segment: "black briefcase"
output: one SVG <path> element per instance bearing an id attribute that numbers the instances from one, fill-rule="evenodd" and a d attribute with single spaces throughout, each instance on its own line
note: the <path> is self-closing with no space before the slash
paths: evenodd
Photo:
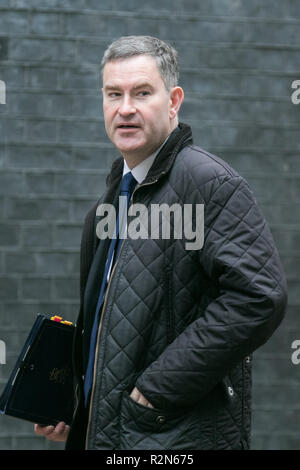
<path id="1" fill-rule="evenodd" d="M 0 399 L 0 413 L 12 416 L 43 425 L 56 425 L 60 420 L 70 425 L 73 412 L 73 395 L 72 350 L 72 345 L 75 328 L 70 322 L 61 323 L 61 317 L 54 317 L 50 318 L 44 315 L 38 314 L 36 319 Z"/>

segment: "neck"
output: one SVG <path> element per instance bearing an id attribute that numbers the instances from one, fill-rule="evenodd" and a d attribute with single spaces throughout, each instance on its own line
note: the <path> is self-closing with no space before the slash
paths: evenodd
<path id="1" fill-rule="evenodd" d="M 131 170 L 139 164 L 145 160 L 157 150 L 160 146 L 159 146 L 151 152 L 146 154 L 140 155 L 141 154 L 133 155 L 123 155 L 124 158 L 127 164 L 130 169 Z"/>

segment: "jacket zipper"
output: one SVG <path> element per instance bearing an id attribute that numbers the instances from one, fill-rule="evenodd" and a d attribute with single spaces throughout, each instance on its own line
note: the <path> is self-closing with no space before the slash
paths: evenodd
<path id="1" fill-rule="evenodd" d="M 88 450 L 88 440 L 90 428 L 91 419 L 92 405 L 94 396 L 95 384 L 96 371 L 98 359 L 98 352 L 100 340 L 100 336 L 104 314 L 111 282 L 120 257 L 122 247 L 124 243 L 124 239 L 120 247 L 118 259 L 115 264 L 111 273 L 110 277 L 105 296 L 104 305 L 103 303 L 102 313 L 99 326 L 97 335 L 97 339 L 95 353 L 95 358 L 93 374 L 93 381 L 89 409 L 88 425 L 86 434 L 85 449 Z M 156 183 L 158 179 L 154 180 L 154 181 L 137 186 L 134 190 L 132 194 L 131 201 L 135 192 L 138 188 Z"/>
<path id="2" fill-rule="evenodd" d="M 102 310 L 102 313 L 99 326 L 97 335 L 97 339 L 95 353 L 95 358 L 93 374 L 93 381 L 90 402 L 89 407 L 88 428 L 87 426 L 86 441 L 85 446 L 87 451 L 87 449 L 89 432 L 90 428 L 91 418 L 92 405 L 94 396 L 95 382 L 97 364 L 98 352 L 100 340 L 100 334 L 102 329 L 102 325 L 105 308 L 107 301 L 111 280 L 115 270 L 118 263 L 118 259 L 116 263 L 117 264 L 115 264 L 111 273 L 108 285 Z M 121 251 L 122 246 L 124 242 L 123 240 L 120 250 Z"/>

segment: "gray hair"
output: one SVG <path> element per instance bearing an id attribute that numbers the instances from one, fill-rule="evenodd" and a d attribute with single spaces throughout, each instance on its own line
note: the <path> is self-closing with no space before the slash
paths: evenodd
<path id="1" fill-rule="evenodd" d="M 166 88 L 169 91 L 172 87 L 177 86 L 179 77 L 178 54 L 176 50 L 169 44 L 157 38 L 149 36 L 129 36 L 125 37 L 122 37 L 110 44 L 104 53 L 101 65 L 102 74 L 105 65 L 109 62 L 127 58 L 139 55 L 147 55 L 152 57 L 155 59 L 157 66 Z"/>

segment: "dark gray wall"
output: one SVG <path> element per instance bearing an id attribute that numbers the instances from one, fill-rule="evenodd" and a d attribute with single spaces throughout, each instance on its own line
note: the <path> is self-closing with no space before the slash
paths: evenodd
<path id="1" fill-rule="evenodd" d="M 142 2 L 131 0 L 0 0 L 0 79 L 7 83 L 6 105 L 0 105 L 0 338 L 7 344 L 7 364 L 0 366 L 0 393 L 37 312 L 61 314 L 72 321 L 76 318 L 78 306 L 79 245 L 83 218 L 88 208 L 103 190 L 105 177 L 115 154 L 105 135 L 101 107 L 99 65 L 105 47 L 119 35 L 138 34 L 155 35 L 172 43 L 180 52 L 181 82 L 186 94 L 180 120 L 192 124 L 196 143 L 226 160 L 248 179 L 269 222 L 282 257 L 289 283 L 289 314 L 271 340 L 254 355 L 253 449 L 300 449 L 300 415 L 299 401 L 300 367 L 291 362 L 291 342 L 300 338 L 299 310 L 300 214 L 300 140 L 299 125 L 300 107 L 291 103 L 291 82 L 300 78 L 299 3 L 292 0 L 277 2 L 271 0 L 246 2 L 241 0 L 170 0 Z M 61 444 L 51 444 L 33 435 L 31 424 L 7 417 L 0 417 L 0 449 L 34 449 L 61 448 Z"/>

